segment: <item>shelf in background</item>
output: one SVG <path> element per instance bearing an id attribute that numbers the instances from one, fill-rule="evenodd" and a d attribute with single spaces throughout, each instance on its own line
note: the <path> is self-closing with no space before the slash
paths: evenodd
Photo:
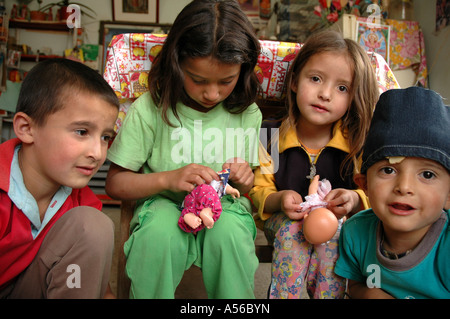
<path id="1" fill-rule="evenodd" d="M 21 57 L 21 61 L 28 62 L 36 62 L 54 58 L 62 58 L 62 56 L 56 55 L 31 55 L 27 54 L 27 55 L 22 54 Z"/>
<path id="2" fill-rule="evenodd" d="M 19 20 L 15 20 L 11 19 L 9 22 L 9 27 L 12 28 L 20 28 L 34 30 L 39 30 L 58 31 L 69 32 L 70 30 L 67 25 L 65 21 L 37 21 Z"/>

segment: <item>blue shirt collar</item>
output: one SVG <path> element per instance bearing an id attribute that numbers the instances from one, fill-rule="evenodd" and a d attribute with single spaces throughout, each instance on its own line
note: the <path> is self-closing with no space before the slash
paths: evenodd
<path id="1" fill-rule="evenodd" d="M 71 193 L 72 192 L 72 188 L 65 186 L 61 186 L 52 199 L 45 213 L 44 218 L 41 223 L 39 212 L 39 209 L 36 201 L 30 192 L 27 190 L 23 180 L 23 176 L 19 165 L 18 156 L 18 152 L 21 146 L 19 144 L 15 149 L 13 158 L 11 164 L 10 185 L 8 195 L 12 201 L 24 214 L 31 222 L 31 230 L 33 238 L 36 238 L 41 231 L 61 207 Z"/>

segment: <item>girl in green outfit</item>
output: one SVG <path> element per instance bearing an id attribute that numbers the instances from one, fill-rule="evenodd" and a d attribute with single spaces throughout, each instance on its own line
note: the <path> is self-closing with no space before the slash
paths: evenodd
<path id="1" fill-rule="evenodd" d="M 243 194 L 252 188 L 254 176 L 252 171 L 258 164 L 258 141 L 262 115 L 255 101 L 259 83 L 253 71 L 257 62 L 260 46 L 249 21 L 235 1 L 196 0 L 188 4 L 177 17 L 166 40 L 149 73 L 149 92 L 141 96 L 130 108 L 123 124 L 109 151 L 108 159 L 112 162 L 106 182 L 106 190 L 111 197 L 138 201 L 130 227 L 131 235 L 124 248 L 127 259 L 126 271 L 131 281 L 130 298 L 172 298 L 185 270 L 194 264 L 201 267 L 206 290 L 210 298 L 253 298 L 254 277 L 258 262 L 254 249 L 256 229 L 251 213 L 251 206 L 247 197 L 234 198 L 229 195 L 222 197 L 222 215 L 211 230 L 206 228 L 195 234 L 184 232 L 178 225 L 181 204 L 186 194 L 198 185 L 220 179 L 215 172 L 230 168 L 229 183 Z"/>

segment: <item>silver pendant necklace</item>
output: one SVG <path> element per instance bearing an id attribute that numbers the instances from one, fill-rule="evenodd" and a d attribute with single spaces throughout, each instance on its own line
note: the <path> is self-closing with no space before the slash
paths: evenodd
<path id="1" fill-rule="evenodd" d="M 317 171 L 316 173 L 316 166 L 311 161 L 310 174 L 305 177 L 308 179 L 313 180 L 316 175 Z"/>

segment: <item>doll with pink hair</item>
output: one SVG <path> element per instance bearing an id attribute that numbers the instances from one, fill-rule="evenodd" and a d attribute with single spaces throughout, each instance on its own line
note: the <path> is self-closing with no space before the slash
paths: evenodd
<path id="1" fill-rule="evenodd" d="M 180 218 L 178 222 L 180 228 L 187 232 L 196 233 L 206 227 L 210 229 L 218 219 L 222 211 L 222 205 L 219 199 L 225 195 L 231 195 L 233 198 L 240 197 L 239 191 L 228 184 L 228 179 L 230 172 L 229 168 L 219 172 L 220 181 L 213 180 L 210 184 L 202 184 L 195 187 L 194 190 L 185 197 Z"/>

